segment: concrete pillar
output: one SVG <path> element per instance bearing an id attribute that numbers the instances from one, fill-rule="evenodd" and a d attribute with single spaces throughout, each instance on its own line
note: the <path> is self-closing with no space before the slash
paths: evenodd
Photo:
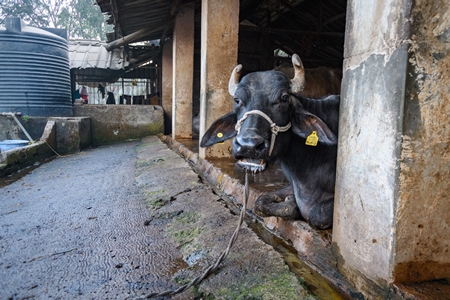
<path id="1" fill-rule="evenodd" d="M 175 17 L 173 48 L 173 96 L 172 137 L 175 139 L 181 139 L 192 138 L 192 103 L 193 85 L 194 63 L 194 3 L 181 7 Z"/>
<path id="2" fill-rule="evenodd" d="M 233 110 L 234 103 L 232 97 L 228 92 L 228 82 L 233 68 L 237 65 L 238 45 L 239 17 L 239 0 L 226 0 L 222 1 L 210 0 L 202 0 L 201 43 L 201 74 L 200 97 L 200 137 L 202 137 L 207 128 L 218 118 Z M 199 153 L 199 157 L 229 157 L 231 154 L 231 141 L 229 140 L 224 143 L 215 145 L 206 149 L 200 148 Z"/>
<path id="3" fill-rule="evenodd" d="M 450 130 L 449 121 L 450 107 L 449 96 L 450 76 L 447 68 L 450 63 L 450 14 L 448 5 L 442 0 L 431 3 L 420 0 L 383 0 L 372 2 L 361 0 L 349 0 L 347 10 L 347 27 L 344 58 L 335 206 L 333 233 L 333 245 L 340 271 L 348 278 L 370 299 L 388 299 L 393 284 L 445 278 L 450 278 L 450 256 L 448 252 L 450 243 Z"/>
<path id="4" fill-rule="evenodd" d="M 164 134 L 167 135 L 172 133 L 172 107 L 173 99 L 172 95 L 173 83 L 173 41 L 164 43 L 162 50 L 162 76 L 161 93 L 162 105 L 164 112 Z"/>

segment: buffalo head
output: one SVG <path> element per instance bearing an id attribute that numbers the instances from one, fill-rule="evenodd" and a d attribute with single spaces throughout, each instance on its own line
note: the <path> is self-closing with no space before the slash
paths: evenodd
<path id="1" fill-rule="evenodd" d="M 235 136 L 232 146 L 232 153 L 242 167 L 254 170 L 264 170 L 266 162 L 270 162 L 287 151 L 291 134 L 304 138 L 315 132 L 320 143 L 336 144 L 336 137 L 330 129 L 319 118 L 305 110 L 302 105 L 294 95 L 300 92 L 304 87 L 305 78 L 303 65 L 298 55 L 294 54 L 292 58 L 295 76 L 290 80 L 284 73 L 272 70 L 268 71 L 249 73 L 240 80 L 241 65 L 236 66 L 231 75 L 229 83 L 229 92 L 234 98 L 235 105 L 233 111 L 215 121 L 203 136 L 200 146 L 207 147 Z"/>

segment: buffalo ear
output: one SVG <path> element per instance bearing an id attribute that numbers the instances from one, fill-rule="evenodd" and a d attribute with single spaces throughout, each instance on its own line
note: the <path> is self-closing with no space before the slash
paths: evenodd
<path id="1" fill-rule="evenodd" d="M 324 144 L 331 145 L 337 145 L 337 137 L 323 121 L 318 117 L 310 113 L 303 109 L 299 109 L 301 110 L 297 110 L 292 119 L 292 129 L 295 134 L 303 138 L 307 138 L 314 131 L 316 131 L 319 142 Z"/>
<path id="2" fill-rule="evenodd" d="M 235 126 L 237 122 L 237 117 L 235 112 L 232 112 L 216 120 L 205 133 L 202 138 L 200 145 L 202 147 L 208 147 L 220 142 L 222 142 L 233 137 L 238 133 L 235 129 Z"/>

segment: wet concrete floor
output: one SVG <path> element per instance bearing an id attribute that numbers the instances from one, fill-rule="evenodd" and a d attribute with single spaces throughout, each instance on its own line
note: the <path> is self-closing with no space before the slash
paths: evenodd
<path id="1" fill-rule="evenodd" d="M 220 255 L 225 248 L 238 220 L 235 210 L 194 173 L 185 160 L 170 150 L 156 136 L 141 140 L 90 149 L 71 156 L 59 157 L 35 169 L 20 179 L 0 188 L 0 299 L 132 299 L 142 297 L 151 292 L 159 292 L 176 288 L 197 276 Z M 198 286 L 192 288 L 172 299 L 319 299 L 308 287 L 308 283 L 291 272 L 281 254 L 265 243 L 244 223 L 239 236 L 229 255 L 216 272 Z"/>

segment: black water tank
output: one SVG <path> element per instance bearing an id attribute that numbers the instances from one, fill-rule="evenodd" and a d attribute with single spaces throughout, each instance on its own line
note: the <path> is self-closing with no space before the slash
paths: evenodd
<path id="1" fill-rule="evenodd" d="M 59 116 L 64 117 L 73 115 L 71 97 L 70 75 L 67 36 L 65 38 L 45 30 L 25 25 L 19 18 L 6 18 L 6 28 L 0 27 L 0 112 L 20 112 L 24 115 L 33 116 Z"/>

